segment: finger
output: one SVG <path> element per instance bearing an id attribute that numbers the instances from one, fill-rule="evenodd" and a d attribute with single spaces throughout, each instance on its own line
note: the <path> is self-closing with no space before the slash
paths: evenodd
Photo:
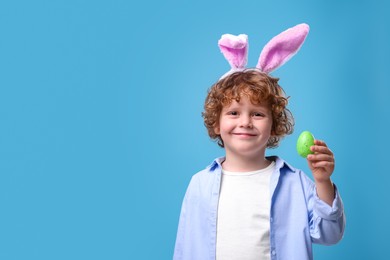
<path id="1" fill-rule="evenodd" d="M 331 162 L 334 161 L 334 157 L 332 155 L 328 154 L 310 154 L 312 155 L 308 155 L 307 158 L 308 160 L 313 162 L 318 161 L 327 161 Z"/>
<path id="2" fill-rule="evenodd" d="M 327 147 L 326 143 L 322 140 L 314 140 L 314 144 L 316 145 L 323 146 Z"/>
<path id="3" fill-rule="evenodd" d="M 332 155 L 333 157 L 333 152 L 327 147 L 326 146 L 314 145 L 315 146 L 311 146 L 310 150 L 315 153 L 319 153 Z"/>
<path id="4" fill-rule="evenodd" d="M 311 164 L 313 168 L 324 168 L 324 169 L 328 168 L 332 168 L 334 167 L 334 163 L 333 162 L 325 161 L 320 161 L 316 162 L 312 162 Z"/>

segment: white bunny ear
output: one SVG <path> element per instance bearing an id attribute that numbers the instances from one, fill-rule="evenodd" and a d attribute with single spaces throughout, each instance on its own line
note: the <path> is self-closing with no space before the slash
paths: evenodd
<path id="1" fill-rule="evenodd" d="M 304 42 L 309 31 L 309 26 L 303 23 L 295 26 L 284 31 L 270 40 L 265 46 L 262 51 L 260 55 L 258 63 L 256 67 L 257 68 L 266 73 L 270 73 L 281 66 L 289 60 L 290 58 L 296 54 Z"/>
<path id="2" fill-rule="evenodd" d="M 248 42 L 248 36 L 244 34 L 241 34 L 237 36 L 229 34 L 224 34 L 218 42 L 219 47 L 224 56 L 231 66 L 232 70 L 242 69 L 246 67 L 247 62 Z"/>

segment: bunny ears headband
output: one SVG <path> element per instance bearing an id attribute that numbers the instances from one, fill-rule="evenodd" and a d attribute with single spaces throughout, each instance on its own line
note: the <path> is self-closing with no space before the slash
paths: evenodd
<path id="1" fill-rule="evenodd" d="M 270 40 L 264 47 L 260 54 L 256 69 L 268 74 L 280 67 L 296 54 L 304 42 L 309 31 L 309 26 L 303 23 L 295 26 L 284 31 Z M 244 34 L 241 34 L 237 36 L 229 34 L 224 34 L 218 42 L 219 47 L 224 56 L 231 66 L 231 70 L 221 77 L 223 78 L 234 72 L 244 70 L 247 63 L 248 43 L 248 36 Z"/>

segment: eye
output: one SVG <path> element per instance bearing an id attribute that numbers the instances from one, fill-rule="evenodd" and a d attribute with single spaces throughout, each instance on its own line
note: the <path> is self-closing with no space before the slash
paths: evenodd
<path id="1" fill-rule="evenodd" d="M 253 115 L 255 117 L 263 117 L 266 116 L 262 113 L 258 112 L 254 112 Z"/>
<path id="2" fill-rule="evenodd" d="M 234 116 L 238 115 L 238 112 L 236 111 L 230 111 L 226 114 Z"/>

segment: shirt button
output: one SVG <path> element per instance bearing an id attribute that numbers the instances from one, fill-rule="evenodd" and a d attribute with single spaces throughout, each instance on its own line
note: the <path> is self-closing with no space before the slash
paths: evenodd
<path id="1" fill-rule="evenodd" d="M 276 255 L 276 251 L 274 250 L 272 250 L 271 253 L 274 257 Z"/>
<path id="2" fill-rule="evenodd" d="M 271 216 L 270 220 L 271 224 L 273 222 L 273 218 Z"/>

